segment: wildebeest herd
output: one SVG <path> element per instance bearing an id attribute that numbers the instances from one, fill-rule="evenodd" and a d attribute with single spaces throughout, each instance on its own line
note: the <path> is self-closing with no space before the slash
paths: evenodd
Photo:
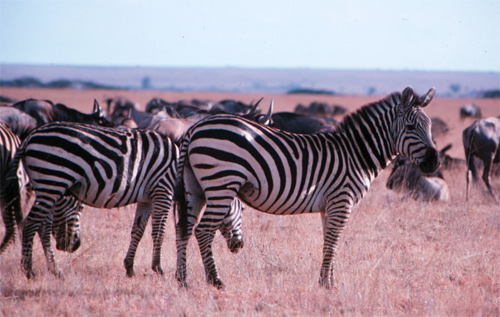
<path id="1" fill-rule="evenodd" d="M 478 119 L 462 132 L 466 160 L 449 157 L 446 152 L 452 145 L 437 150 L 432 136 L 447 133 L 446 123 L 438 118 L 429 119 L 423 110 L 434 98 L 434 88 L 422 96 L 407 88 L 347 115 L 342 107 L 316 103 L 306 107 L 299 105 L 295 112 L 273 112 L 273 103 L 261 114 L 260 99 L 251 105 L 235 100 L 208 101 L 200 100 L 170 102 L 154 97 L 142 112 L 137 104 L 124 98 L 109 98 L 105 112 L 95 99 L 92 114 L 85 114 L 64 105 L 47 100 L 29 99 L 0 106 L 0 205 L 5 228 L 5 236 L 0 246 L 0 254 L 15 239 L 16 224 L 22 232 L 22 268 L 28 279 L 35 275 L 32 268 L 32 247 L 34 236 L 38 232 L 51 273 L 60 276 L 51 245 L 51 235 L 55 237 L 59 251 L 75 252 L 81 244 L 80 216 L 84 205 L 106 208 L 137 204 L 130 245 L 124 261 L 127 276 L 134 276 L 134 256 L 149 219 L 152 219 L 153 251 L 152 270 L 163 275 L 160 258 L 166 220 L 171 211 L 176 213 L 177 279 L 180 285 L 186 286 L 186 245 L 193 231 L 198 241 L 208 282 L 217 287 L 223 286 L 215 264 L 212 246 L 215 230 L 220 230 L 231 252 L 242 250 L 241 214 L 245 205 L 270 214 L 289 214 L 318 212 L 322 215 L 324 239 L 320 286 L 332 288 L 334 262 L 338 240 L 352 210 L 366 193 L 375 177 L 392 162 L 393 167 L 386 186 L 419 201 L 447 201 L 451 195 L 441 170 L 467 166 L 467 199 L 470 179 L 477 180 L 477 165 L 483 166 L 483 180 L 490 196 L 497 199 L 490 183 L 492 166 L 500 161 L 500 118 Z M 460 112 L 462 117 L 467 116 L 467 109 Z M 332 117 L 344 115 L 340 122 Z"/>

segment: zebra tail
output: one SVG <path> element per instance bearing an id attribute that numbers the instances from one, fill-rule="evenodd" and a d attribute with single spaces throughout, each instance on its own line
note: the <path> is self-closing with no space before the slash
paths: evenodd
<path id="1" fill-rule="evenodd" d="M 177 217 L 177 226 L 180 231 L 181 237 L 185 238 L 187 234 L 187 225 L 188 221 L 187 212 L 187 202 L 185 196 L 185 188 L 182 179 L 182 177 L 178 177 L 175 188 L 174 201 L 174 207 L 176 211 Z"/>
<path id="2" fill-rule="evenodd" d="M 180 155 L 178 161 L 177 170 L 177 174 L 174 192 L 174 204 L 177 216 L 177 223 L 176 227 L 180 234 L 181 238 L 186 238 L 187 234 L 188 216 L 186 194 L 185 186 L 184 181 L 184 169 L 186 165 L 188 160 L 188 156 L 186 155 L 187 149 L 189 142 L 189 138 L 185 136 L 185 137 L 181 144 L 180 149 Z"/>
<path id="3" fill-rule="evenodd" d="M 15 240 L 15 223 L 20 231 L 23 218 L 21 203 L 19 181 L 17 173 L 20 161 L 23 155 L 24 151 L 20 148 L 11 162 L 2 181 L 0 192 L 0 202 L 2 217 L 4 222 L 6 234 L 0 246 L 0 253 L 2 253 L 9 244 Z"/>

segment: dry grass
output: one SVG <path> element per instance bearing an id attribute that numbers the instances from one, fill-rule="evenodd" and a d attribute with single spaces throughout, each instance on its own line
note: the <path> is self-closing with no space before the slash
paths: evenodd
<path id="1" fill-rule="evenodd" d="M 500 315 L 500 206 L 485 194 L 483 185 L 473 189 L 470 201 L 465 202 L 465 170 L 444 173 L 451 191 L 451 202 L 432 204 L 407 200 L 385 188 L 388 169 L 374 183 L 368 194 L 354 211 L 342 237 L 335 268 L 336 290 L 328 291 L 320 288 L 318 282 L 321 259 L 322 233 L 319 215 L 273 216 L 250 210 L 244 212 L 245 247 L 238 255 L 230 254 L 221 236 L 217 235 L 214 252 L 226 289 L 218 291 L 206 283 L 200 255 L 194 237 L 188 249 L 188 275 L 189 289 L 180 289 L 174 279 L 175 263 L 175 246 L 173 222 L 170 218 L 162 254 L 165 277 L 157 277 L 151 269 L 152 243 L 149 227 L 139 247 L 135 267 L 137 276 L 132 279 L 126 277 L 122 262 L 128 247 L 134 211 L 132 207 L 109 210 L 100 210 L 86 207 L 82 219 L 83 244 L 73 255 L 56 251 L 56 260 L 65 277 L 60 281 L 48 272 L 39 239 L 35 237 L 34 252 L 34 270 L 38 275 L 36 280 L 27 280 L 20 270 L 21 248 L 19 239 L 0 256 L 0 316 L 51 315 L 290 315 L 294 316 L 315 315 Z M 47 98 L 70 105 L 80 104 L 90 107 L 94 95 L 101 100 L 105 96 L 123 94 L 119 92 L 44 90 L 30 90 L 2 89 L 2 94 L 20 98 L 30 97 Z M 463 157 L 459 132 L 470 123 L 458 121 L 458 107 L 470 100 L 439 99 L 428 110 L 429 115 L 440 115 L 453 127 L 448 139 L 438 140 L 441 148 L 449 141 L 454 143 L 453 156 Z M 375 98 L 332 98 L 324 101 L 358 106 Z M 152 98 L 152 92 L 122 92 L 142 104 Z M 484 100 L 488 107 L 482 108 L 486 115 L 498 115 L 498 100 Z M 276 103 L 294 105 L 299 101 L 289 96 L 276 96 Z M 188 99 L 192 96 L 171 96 L 154 94 L 170 100 Z M 495 177 L 493 183 L 495 192 L 500 193 L 500 177 Z M 0 223 L 0 238 L 5 234 L 4 227 Z M 214 101 L 225 96 L 207 96 Z M 246 100 L 240 96 L 229 97 Z"/>
<path id="2" fill-rule="evenodd" d="M 500 309 L 500 207 L 489 198 L 481 187 L 473 189 L 471 201 L 464 201 L 464 170 L 445 174 L 450 185 L 452 198 L 449 203 L 431 204 L 407 200 L 385 189 L 386 170 L 376 181 L 367 196 L 355 210 L 341 240 L 336 269 L 336 289 L 331 292 L 318 287 L 322 237 L 319 215 L 273 216 L 250 210 L 244 212 L 245 248 L 236 256 L 229 252 L 221 236 L 216 237 L 215 254 L 226 289 L 219 291 L 206 284 L 200 256 L 194 238 L 188 250 L 188 273 L 189 289 L 180 289 L 173 278 L 175 267 L 175 249 L 173 222 L 170 218 L 163 254 L 164 277 L 158 277 L 150 270 L 152 246 L 150 231 L 146 232 L 137 254 L 135 279 L 126 278 L 122 262 L 127 248 L 134 209 L 130 207 L 111 210 L 85 209 L 83 219 L 83 245 L 75 254 L 56 253 L 57 261 L 65 276 L 65 280 L 59 280 L 48 273 L 38 237 L 35 244 L 34 268 L 38 275 L 36 280 L 26 280 L 20 269 L 20 242 L 12 246 L 0 257 L 0 314 L 8 316 L 43 315 L 212 315 L 216 314 L 227 315 L 336 315 L 340 314 L 359 315 L 499 315 Z M 495 191 L 500 192 L 500 181 L 497 177 L 494 182 Z"/>

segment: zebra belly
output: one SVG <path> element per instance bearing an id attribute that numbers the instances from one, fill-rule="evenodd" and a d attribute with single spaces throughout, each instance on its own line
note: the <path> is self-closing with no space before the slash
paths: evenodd
<path id="1" fill-rule="evenodd" d="M 110 177 L 106 177 L 104 172 L 99 172 L 99 163 L 93 169 L 85 168 L 85 162 L 79 162 L 77 157 L 72 158 L 80 166 L 84 167 L 81 173 L 70 168 L 53 162 L 41 161 L 37 157 L 27 156 L 24 163 L 32 183 L 32 187 L 36 192 L 37 197 L 45 200 L 49 197 L 56 201 L 61 197 L 69 193 L 82 202 L 87 205 L 98 208 L 108 208 L 119 207 L 138 202 L 142 202 L 148 199 L 144 193 L 148 190 L 143 182 L 144 180 L 139 181 L 136 173 L 118 173 L 115 169 Z M 99 177 L 99 181 L 95 180 Z"/>
<path id="2" fill-rule="evenodd" d="M 273 197 L 263 203 L 260 204 L 253 198 L 260 195 L 256 194 L 257 190 L 251 183 L 246 183 L 241 189 L 238 195 L 239 198 L 252 208 L 269 214 L 274 214 L 285 215 L 305 213 L 314 213 L 323 211 L 325 207 L 324 193 L 317 191 L 313 187 L 303 191 L 295 195 L 281 195 L 281 197 Z"/>

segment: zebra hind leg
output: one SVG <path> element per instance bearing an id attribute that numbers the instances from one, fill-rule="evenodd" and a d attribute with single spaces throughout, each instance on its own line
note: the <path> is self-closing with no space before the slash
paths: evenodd
<path id="1" fill-rule="evenodd" d="M 5 227 L 5 235 L 1 244 L 0 245 L 0 255 L 15 239 L 15 234 L 16 230 L 15 226 L 14 213 L 11 209 L 12 208 L 5 208 L 2 212 L 3 219 Z"/>
<path id="2" fill-rule="evenodd" d="M 175 277 L 180 287 L 188 287 L 188 284 L 186 280 L 187 274 L 187 247 L 189 240 L 192 235 L 195 225 L 206 203 L 205 197 L 203 191 L 197 182 L 193 178 L 191 169 L 185 168 L 184 171 L 185 175 L 184 179 L 185 183 L 184 186 L 179 186 L 176 195 L 177 212 L 176 235 L 177 263 L 177 267 Z M 189 191 L 184 189 L 186 185 L 189 189 Z"/>
<path id="3" fill-rule="evenodd" d="M 139 243 L 144 233 L 145 228 L 151 213 L 151 205 L 143 203 L 138 203 L 137 205 L 135 217 L 134 222 L 131 233 L 131 240 L 126 256 L 124 260 L 124 264 L 126 271 L 127 277 L 135 277 L 134 266 L 134 260 L 136 251 Z"/>
<path id="4" fill-rule="evenodd" d="M 22 240 L 22 250 L 21 267 L 27 278 L 30 279 L 35 277 L 35 274 L 32 268 L 32 255 L 33 241 L 35 233 L 41 231 L 41 223 L 35 219 L 33 219 L 31 212 L 24 221 L 23 225 Z"/>
<path id="5" fill-rule="evenodd" d="M 230 200 L 228 205 L 224 207 L 223 202 L 217 201 L 216 205 L 212 205 L 212 202 L 208 204 L 205 212 L 203 216 L 195 230 L 195 235 L 197 239 L 206 274 L 207 282 L 219 289 L 224 288 L 224 285 L 220 278 L 213 254 L 212 244 L 214 239 L 216 230 L 222 225 L 224 217 L 230 210 L 230 205 L 232 200 Z"/>
<path id="6" fill-rule="evenodd" d="M 172 194 L 167 194 L 166 196 L 156 200 L 153 204 L 152 221 L 153 252 L 152 266 L 152 270 L 158 274 L 163 275 L 164 273 L 161 266 L 161 253 L 165 230 L 168 214 L 171 209 L 172 203 Z"/>

